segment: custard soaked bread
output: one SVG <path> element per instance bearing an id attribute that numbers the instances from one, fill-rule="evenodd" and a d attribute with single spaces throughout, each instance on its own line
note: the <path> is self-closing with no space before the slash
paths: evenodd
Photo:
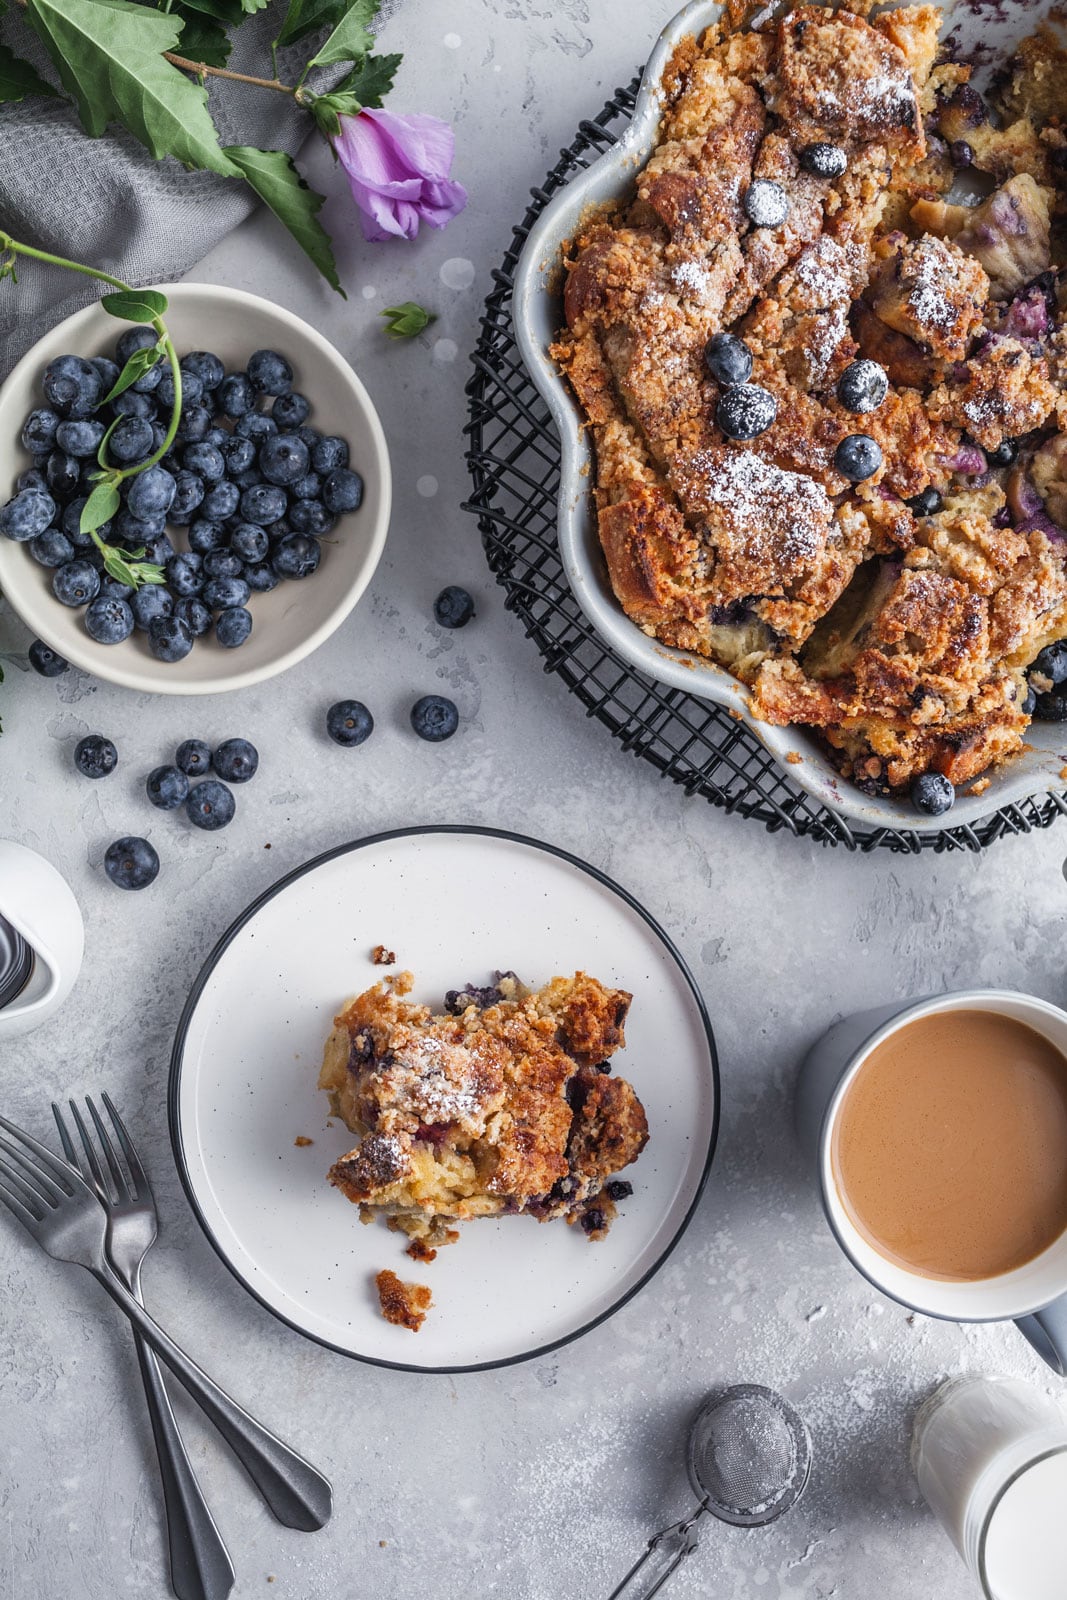
<path id="1" fill-rule="evenodd" d="M 927 772 L 963 783 L 1019 750 L 1035 703 L 1025 673 L 1040 649 L 1067 635 L 1067 392 L 1067 279 L 1062 229 L 1067 203 L 1067 61 L 1049 34 L 1027 40 L 999 81 L 992 110 L 969 83 L 970 68 L 937 59 L 940 11 L 923 5 L 870 17 L 806 6 L 748 31 L 724 23 L 680 44 L 666 73 L 660 141 L 622 207 L 590 214 L 566 251 L 565 327 L 552 351 L 580 399 L 595 443 L 599 533 L 616 597 L 646 634 L 715 659 L 748 684 L 756 717 L 818 729 L 844 773 L 869 792 L 896 792 Z M 965 169 L 971 204 L 945 198 Z"/>
<path id="2" fill-rule="evenodd" d="M 452 1224 L 479 1217 L 523 1213 L 542 1221 L 563 1217 L 595 1239 L 607 1232 L 622 1185 L 607 1181 L 640 1155 L 649 1134 L 644 1109 L 629 1083 L 613 1075 L 607 1059 L 624 1044 L 624 1023 L 632 997 L 580 972 L 531 991 L 507 973 L 491 989 L 450 991 L 444 1015 L 408 1000 L 413 978 L 406 972 L 366 990 L 341 1011 L 326 1045 L 318 1086 L 328 1092 L 331 1110 L 361 1141 L 331 1168 L 328 1179 L 359 1207 L 364 1222 L 383 1213 L 391 1226 L 410 1236 L 416 1260 L 458 1237 Z"/>

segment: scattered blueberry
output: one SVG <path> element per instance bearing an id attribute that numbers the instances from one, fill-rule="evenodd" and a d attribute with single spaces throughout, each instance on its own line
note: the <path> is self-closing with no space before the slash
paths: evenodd
<path id="1" fill-rule="evenodd" d="M 176 393 L 175 381 L 172 374 L 166 374 L 161 378 L 156 394 L 157 406 L 169 415 L 173 409 Z M 202 385 L 196 376 L 182 371 L 182 408 L 194 406 L 200 399 L 202 392 Z"/>
<path id="2" fill-rule="evenodd" d="M 343 747 L 353 747 L 363 743 L 373 731 L 374 723 L 371 713 L 363 703 L 355 700 L 342 700 L 331 706 L 326 715 L 326 729 L 330 738 Z"/>
<path id="3" fill-rule="evenodd" d="M 410 718 L 413 729 L 420 738 L 432 742 L 441 742 L 451 737 L 457 730 L 459 721 L 458 710 L 454 703 L 446 697 L 432 694 L 421 697 L 411 709 Z"/>
<path id="4" fill-rule="evenodd" d="M 363 479 L 359 474 L 347 468 L 337 468 L 330 472 L 323 483 L 322 500 L 327 510 L 332 514 L 339 515 L 355 512 L 362 503 L 364 488 Z"/>
<path id="5" fill-rule="evenodd" d="M 458 585 L 450 585 L 441 591 L 434 602 L 433 610 L 435 619 L 440 626 L 450 629 L 458 629 L 464 627 L 475 616 L 474 603 L 468 591 Z"/>
<path id="6" fill-rule="evenodd" d="M 826 142 L 816 142 L 803 147 L 799 153 L 799 162 L 802 169 L 812 175 L 825 179 L 834 179 L 843 175 L 847 167 L 847 156 L 842 148 Z"/>
<path id="7" fill-rule="evenodd" d="M 126 836 L 113 842 L 107 849 L 104 860 L 105 872 L 112 883 L 125 890 L 140 890 L 150 885 L 158 875 L 160 863 L 158 855 L 154 848 L 146 839 L 136 836 Z"/>
<path id="8" fill-rule="evenodd" d="M 736 335 L 721 332 L 712 336 L 705 347 L 704 360 L 713 377 L 723 386 L 746 384 L 752 372 L 753 360 L 749 347 Z"/>
<path id="9" fill-rule="evenodd" d="M 248 740 L 241 738 L 232 738 L 222 742 L 212 756 L 212 764 L 218 776 L 231 784 L 249 782 L 258 769 L 259 759 L 257 750 Z"/>
<path id="10" fill-rule="evenodd" d="M 619 1180 L 615 1179 L 608 1182 L 605 1186 L 605 1193 L 614 1203 L 630 1197 L 634 1193 L 632 1183 L 626 1180 Z"/>
<path id="11" fill-rule="evenodd" d="M 288 395 L 292 390 L 293 372 L 288 361 L 275 351 L 264 349 L 255 352 L 248 361 L 247 367 L 248 377 L 253 389 L 259 393 L 274 396 Z"/>
<path id="12" fill-rule="evenodd" d="M 790 210 L 790 204 L 787 194 L 781 185 L 771 180 L 755 179 L 746 190 L 743 200 L 743 208 L 751 223 L 757 227 L 777 228 L 785 222 Z"/>
<path id="13" fill-rule="evenodd" d="M 217 641 L 222 648 L 231 649 L 238 648 L 246 642 L 253 630 L 253 619 L 250 611 L 245 607 L 234 607 L 222 610 L 216 621 L 215 632 Z"/>
<path id="14" fill-rule="evenodd" d="M 234 817 L 236 806 L 232 792 L 222 783 L 213 779 L 208 779 L 193 785 L 185 802 L 187 815 L 193 824 L 205 830 L 212 831 L 225 827 Z"/>
<path id="15" fill-rule="evenodd" d="M 876 410 L 884 401 L 888 392 L 888 377 L 883 367 L 870 359 L 858 359 L 850 363 L 842 373 L 837 385 L 837 398 L 845 409 L 855 414 L 862 414 Z"/>
<path id="16" fill-rule="evenodd" d="M 862 482 L 874 475 L 882 465 L 883 453 L 877 442 L 867 434 L 851 434 L 842 439 L 834 453 L 834 465 L 840 474 L 854 483 Z"/>
<path id="17" fill-rule="evenodd" d="M 100 588 L 100 575 L 96 568 L 86 559 L 75 559 L 56 569 L 52 583 L 53 591 L 57 599 L 66 606 L 75 607 L 86 605 L 96 597 Z"/>
<path id="18" fill-rule="evenodd" d="M 922 814 L 933 816 L 942 815 L 952 807 L 956 798 L 954 786 L 946 777 L 939 773 L 925 773 L 916 778 L 911 787 L 910 796 L 913 807 Z"/>
<path id="19" fill-rule="evenodd" d="M 86 631 L 99 643 L 110 645 L 121 643 L 131 635 L 135 626 L 133 612 L 126 600 L 108 598 L 101 595 L 92 601 L 87 608 L 85 619 Z"/>
<path id="20" fill-rule="evenodd" d="M 0 509 L 0 534 L 18 542 L 27 542 L 49 527 L 56 513 L 56 504 L 51 494 L 41 489 L 29 488 L 18 493 Z"/>
<path id="21" fill-rule="evenodd" d="M 747 440 L 757 437 L 772 425 L 777 415 L 777 402 L 773 394 L 758 385 L 745 383 L 728 387 L 720 396 L 716 410 L 716 422 L 726 437 L 735 440 Z"/>
<path id="22" fill-rule="evenodd" d="M 84 776 L 91 779 L 100 779 L 109 775 L 115 770 L 118 760 L 117 750 L 113 742 L 105 736 L 96 734 L 83 737 L 75 747 L 74 760 L 77 770 Z"/>
<path id="23" fill-rule="evenodd" d="M 125 391 L 111 402 L 111 407 L 113 414 L 121 416 L 134 416 L 149 420 L 153 417 L 155 409 L 153 402 L 146 396 L 129 389 Z"/>
<path id="24" fill-rule="evenodd" d="M 30 489 L 47 492 L 47 481 L 42 471 L 36 468 L 30 468 L 19 474 L 16 480 L 15 488 L 17 493 Z"/>
<path id="25" fill-rule="evenodd" d="M 202 441 L 211 426 L 211 411 L 205 406 L 200 404 L 187 407 L 183 405 L 181 416 L 175 437 L 178 442 L 188 444 Z"/>
<path id="26" fill-rule="evenodd" d="M 34 639 L 28 649 L 28 657 L 31 667 L 41 676 L 47 678 L 58 677 L 69 669 L 69 662 L 40 639 Z"/>
<path id="27" fill-rule="evenodd" d="M 294 532 L 282 538 L 275 547 L 271 559 L 271 564 L 276 574 L 280 577 L 295 579 L 305 578 L 315 572 L 321 559 L 321 548 L 316 539 L 302 533 Z"/>
<path id="28" fill-rule="evenodd" d="M 942 496 L 933 486 L 929 486 L 905 502 L 916 517 L 929 517 L 937 514 L 943 509 L 944 501 Z"/>
<path id="29" fill-rule="evenodd" d="M 146 781 L 146 790 L 149 801 L 160 810 L 174 810 L 185 802 L 190 788 L 188 776 L 177 767 L 172 765 L 164 765 L 152 770 Z"/>
<path id="30" fill-rule="evenodd" d="M 174 663 L 183 659 L 193 649 L 193 634 L 187 625 L 179 618 L 171 616 L 157 616 L 148 626 L 148 641 L 151 654 L 164 663 Z"/>
<path id="31" fill-rule="evenodd" d="M 176 765 L 182 773 L 190 777 L 203 777 L 211 770 L 212 754 L 210 747 L 204 741 L 196 739 L 188 739 L 181 744 L 176 753 Z"/>

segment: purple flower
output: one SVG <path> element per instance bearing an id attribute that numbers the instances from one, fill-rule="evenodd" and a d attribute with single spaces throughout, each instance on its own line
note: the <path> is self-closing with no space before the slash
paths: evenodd
<path id="1" fill-rule="evenodd" d="M 346 172 L 354 199 L 360 210 L 364 236 L 376 242 L 392 237 L 415 238 L 421 222 L 440 229 L 467 205 L 467 191 L 448 176 L 454 153 L 454 136 L 449 125 L 431 116 L 418 114 L 401 115 L 379 109 L 364 109 L 357 115 L 343 115 L 332 146 Z"/>

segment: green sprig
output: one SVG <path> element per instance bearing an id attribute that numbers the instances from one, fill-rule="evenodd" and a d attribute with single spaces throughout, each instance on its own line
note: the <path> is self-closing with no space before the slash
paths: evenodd
<path id="1" fill-rule="evenodd" d="M 436 320 L 436 314 L 428 311 L 416 303 L 408 301 L 382 311 L 380 315 L 387 320 L 386 331 L 389 337 L 399 340 L 411 338 L 417 335 Z"/>

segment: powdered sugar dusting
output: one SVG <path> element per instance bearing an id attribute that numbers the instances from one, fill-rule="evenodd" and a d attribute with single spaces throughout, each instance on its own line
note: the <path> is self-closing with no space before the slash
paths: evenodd
<path id="1" fill-rule="evenodd" d="M 951 301 L 956 282 L 956 274 L 950 252 L 942 241 L 933 237 L 928 237 L 921 240 L 912 260 L 908 298 L 909 309 L 920 324 L 935 329 L 948 330 L 955 324 L 957 314 Z"/>
<path id="2" fill-rule="evenodd" d="M 707 294 L 710 283 L 710 272 L 699 263 L 694 261 L 683 261 L 674 266 L 672 273 L 672 281 L 676 289 L 681 293 L 695 299 L 703 299 Z"/>
<path id="3" fill-rule="evenodd" d="M 801 291 L 805 308 L 815 310 L 828 309 L 851 300 L 851 278 L 846 252 L 837 241 L 826 235 L 821 235 L 814 243 L 806 248 L 798 259 L 794 271 L 794 281 Z"/>

